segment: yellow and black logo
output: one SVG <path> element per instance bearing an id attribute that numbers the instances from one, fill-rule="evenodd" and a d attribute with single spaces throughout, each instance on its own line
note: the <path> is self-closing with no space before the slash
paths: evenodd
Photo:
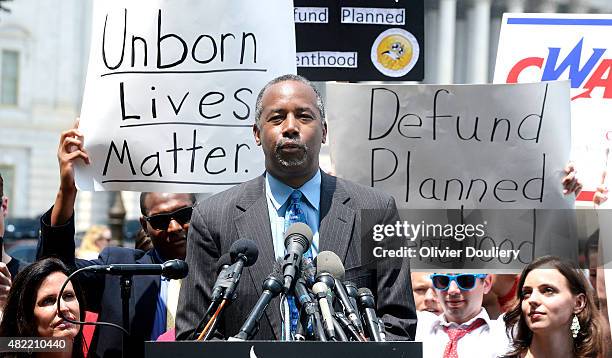
<path id="1" fill-rule="evenodd" d="M 405 75 L 413 68 L 417 61 L 419 56 L 419 46 L 415 37 L 409 32 L 402 29 L 395 28 L 386 30 L 379 35 L 374 42 L 371 49 L 371 60 L 375 67 L 383 74 L 390 77 L 400 77 Z"/>

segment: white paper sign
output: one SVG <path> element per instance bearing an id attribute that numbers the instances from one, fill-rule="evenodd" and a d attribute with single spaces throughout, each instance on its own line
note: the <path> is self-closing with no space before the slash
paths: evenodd
<path id="1" fill-rule="evenodd" d="M 612 15 L 590 14 L 516 14 L 510 13 L 503 16 L 494 79 L 494 83 L 512 83 L 571 79 L 572 147 L 572 155 L 585 188 L 580 198 L 590 201 L 592 193 L 600 183 L 607 158 L 607 150 L 612 134 L 612 83 L 610 79 L 612 66 L 612 48 L 610 40 L 612 36 Z"/>
<path id="2" fill-rule="evenodd" d="M 88 72 L 81 117 L 81 125 L 92 164 L 77 169 L 77 183 L 80 189 L 185 192 L 217 192 L 261 174 L 264 168 L 262 151 L 255 145 L 252 132 L 257 94 L 267 81 L 281 74 L 295 73 L 295 46 L 292 4 L 287 2 L 246 0 L 205 2 L 196 0 L 170 0 L 104 1 L 95 1 Z"/>
<path id="3" fill-rule="evenodd" d="M 327 86 L 328 112 L 331 155 L 338 175 L 382 190 L 394 196 L 399 208 L 479 208 L 486 209 L 521 208 L 572 208 L 571 198 L 563 198 L 561 184 L 562 170 L 568 160 L 570 143 L 569 116 L 569 85 L 567 81 L 511 85 L 383 85 L 331 84 Z"/>

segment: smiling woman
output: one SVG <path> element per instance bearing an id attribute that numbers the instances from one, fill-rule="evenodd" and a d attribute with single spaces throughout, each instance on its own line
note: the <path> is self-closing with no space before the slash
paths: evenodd
<path id="1" fill-rule="evenodd" d="M 53 258 L 48 258 L 36 262 L 26 268 L 15 277 L 4 312 L 4 317 L 0 326 L 0 337 L 16 337 L 65 338 L 65 345 L 45 345 L 48 349 L 39 343 L 39 347 L 48 352 L 38 353 L 43 356 L 64 357 L 83 357 L 83 339 L 80 326 L 75 325 L 65 321 L 57 311 L 57 302 L 60 289 L 70 271 L 60 260 Z M 61 296 L 61 314 L 71 319 L 84 320 L 85 312 L 80 309 L 80 305 L 83 301 L 80 288 L 69 282 Z M 11 353 L 2 356 L 31 356 L 26 352 L 21 353 Z M 50 352 L 51 348 L 60 348 L 60 351 Z"/>
<path id="2" fill-rule="evenodd" d="M 503 357 L 509 358 L 520 357 L 597 357 L 605 352 L 604 328 L 601 314 L 597 308 L 593 291 L 585 277 L 569 263 L 553 256 L 544 256 L 534 261 L 523 270 L 519 281 L 517 293 L 518 303 L 504 318 L 508 332 L 512 335 L 514 340 L 512 351 Z"/>

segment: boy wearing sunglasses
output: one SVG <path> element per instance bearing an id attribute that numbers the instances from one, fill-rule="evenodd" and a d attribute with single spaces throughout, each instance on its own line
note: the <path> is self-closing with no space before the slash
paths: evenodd
<path id="1" fill-rule="evenodd" d="M 142 193 L 140 199 L 141 217 L 140 222 L 145 232 L 151 239 L 153 246 L 152 250 L 144 251 L 130 248 L 108 247 L 104 249 L 97 260 L 86 260 L 74 259 L 74 207 L 77 191 L 74 181 L 74 162 L 80 159 L 89 165 L 89 158 L 83 147 L 83 136 L 76 126 L 62 134 L 58 151 L 58 158 L 60 169 L 60 188 L 53 208 L 41 217 L 41 235 L 37 254 L 38 258 L 54 255 L 69 265 L 79 268 L 100 264 L 159 264 L 172 259 L 185 259 L 186 239 L 195 198 L 194 194 L 154 193 Z M 179 285 L 176 281 L 168 281 L 156 275 L 133 276 L 133 282 L 130 303 L 130 350 L 124 356 L 144 356 L 144 340 L 155 340 L 158 336 L 174 326 Z M 98 321 L 122 325 L 121 295 L 119 282 L 116 276 L 85 273 L 79 279 L 85 295 L 85 309 L 98 313 Z M 95 331 L 89 349 L 89 354 L 95 356 L 121 356 L 122 332 L 112 327 L 98 326 Z"/>
<path id="2" fill-rule="evenodd" d="M 423 357 L 427 358 L 474 357 L 498 357 L 506 352 L 509 344 L 505 331 L 505 326 L 502 318 L 491 320 L 486 310 L 482 307 L 484 295 L 492 289 L 492 280 L 490 275 L 485 274 L 463 273 L 450 274 L 436 273 L 430 276 L 433 287 L 444 312 L 437 316 L 429 312 L 420 312 L 418 318 L 416 341 L 423 341 Z"/>

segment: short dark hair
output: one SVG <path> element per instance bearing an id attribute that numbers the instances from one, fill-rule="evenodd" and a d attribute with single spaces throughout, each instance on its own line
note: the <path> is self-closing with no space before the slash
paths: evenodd
<path id="1" fill-rule="evenodd" d="M 34 308 L 36 303 L 37 293 L 43 281 L 51 274 L 56 272 L 60 272 L 68 276 L 71 272 L 63 262 L 56 258 L 46 258 L 41 260 L 37 261 L 23 269 L 14 279 L 7 300 L 2 321 L 0 325 L 0 337 L 34 337 L 38 336 L 37 324 L 34 315 Z M 80 315 L 79 320 L 84 322 L 85 316 L 85 304 L 82 291 L 77 281 L 71 280 L 80 308 Z M 83 357 L 83 336 L 81 330 L 74 340 L 73 351 L 73 357 Z"/>
<path id="2" fill-rule="evenodd" d="M 148 214 L 146 206 L 146 197 L 153 192 L 142 192 L 140 195 L 140 207 L 141 213 L 143 216 L 147 216 Z M 190 199 L 192 204 L 196 204 L 196 197 L 194 193 L 178 193 L 176 194 L 181 194 L 188 195 Z"/>
<path id="3" fill-rule="evenodd" d="M 503 357 L 511 357 L 520 356 L 528 350 L 533 338 L 533 333 L 527 325 L 522 309 L 522 304 L 524 297 L 522 291 L 527 275 L 535 269 L 540 268 L 555 269 L 564 276 L 568 283 L 571 293 L 575 295 L 584 294 L 586 301 L 585 308 L 577 315 L 581 328 L 573 343 L 573 356 L 582 358 L 599 356 L 597 355 L 605 352 L 606 343 L 604 321 L 597 307 L 593 290 L 582 273 L 569 262 L 558 257 L 552 256 L 543 256 L 533 261 L 523 269 L 518 285 L 517 294 L 518 303 L 507 312 L 504 318 L 508 334 L 513 340 L 511 351 Z"/>
<path id="4" fill-rule="evenodd" d="M 322 123 L 325 123 L 325 110 L 323 101 L 321 95 L 315 86 L 309 80 L 302 76 L 290 74 L 286 74 L 275 78 L 270 81 L 262 88 L 257 97 L 256 103 L 255 120 L 256 125 L 259 127 L 260 122 L 260 118 L 262 114 L 263 108 L 263 96 L 266 91 L 272 86 L 278 83 L 283 82 L 290 81 L 294 81 L 302 83 L 308 86 L 313 90 L 316 95 L 316 105 L 319 111 L 321 118 Z"/>

